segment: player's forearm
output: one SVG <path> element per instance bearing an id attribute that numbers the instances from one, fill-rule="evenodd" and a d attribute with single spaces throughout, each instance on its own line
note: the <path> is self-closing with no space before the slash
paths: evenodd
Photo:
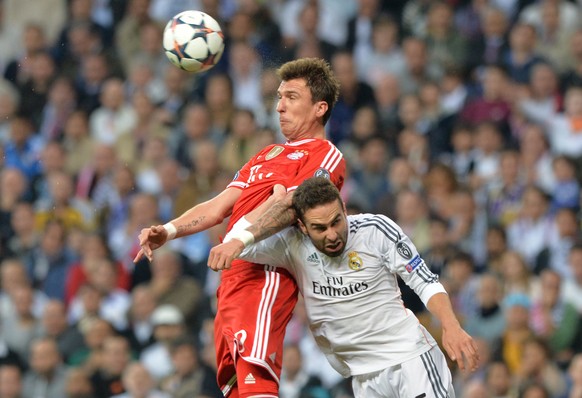
<path id="1" fill-rule="evenodd" d="M 440 292 L 435 294 L 428 300 L 427 305 L 428 310 L 439 320 L 444 330 L 460 327 L 460 323 L 454 313 L 448 294 Z"/>
<path id="2" fill-rule="evenodd" d="M 228 214 L 224 214 L 216 209 L 214 209 L 208 202 L 204 202 L 188 210 L 178 217 L 169 222 L 176 228 L 176 238 L 194 234 L 208 229 L 216 225 L 221 223 Z"/>
<path id="3" fill-rule="evenodd" d="M 283 229 L 292 225 L 296 222 L 296 216 L 295 212 L 290 205 L 290 200 L 287 198 L 276 202 L 253 222 L 253 219 L 249 220 L 252 224 L 245 229 L 253 234 L 255 243 L 275 234 Z"/>

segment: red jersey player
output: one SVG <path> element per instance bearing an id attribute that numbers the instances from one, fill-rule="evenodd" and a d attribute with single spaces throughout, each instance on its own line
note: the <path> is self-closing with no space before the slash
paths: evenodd
<path id="1" fill-rule="evenodd" d="M 277 71 L 282 81 L 279 88 L 277 110 L 279 114 L 281 131 L 288 141 L 284 144 L 272 145 L 261 151 L 242 168 L 225 190 L 211 200 L 195 206 L 167 224 L 143 229 L 139 235 L 140 250 L 135 261 L 144 256 L 151 260 L 153 251 L 170 239 L 200 232 L 222 222 L 226 217 L 231 216 L 227 229 L 231 235 L 243 230 L 248 225 L 243 216 L 265 202 L 271 195 L 276 184 L 286 186 L 288 193 L 285 199 L 272 205 L 271 213 L 278 224 L 268 228 L 281 229 L 291 224 L 295 218 L 289 214 L 290 198 L 294 190 L 303 180 L 316 175 L 326 176 L 340 189 L 345 176 L 345 162 L 339 150 L 325 138 L 324 128 L 339 94 L 339 85 L 328 64 L 323 60 L 311 58 L 288 62 Z M 283 270 L 236 260 L 230 269 L 223 271 L 221 283 L 217 292 L 218 306 L 215 321 L 215 340 L 218 369 L 218 384 L 226 397 L 278 397 L 278 387 L 282 357 L 284 332 L 297 300 L 297 287 L 290 274 Z"/>

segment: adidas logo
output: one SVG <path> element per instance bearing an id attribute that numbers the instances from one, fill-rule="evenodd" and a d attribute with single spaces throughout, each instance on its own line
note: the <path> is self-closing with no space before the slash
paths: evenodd
<path id="1" fill-rule="evenodd" d="M 245 377 L 244 382 L 246 384 L 255 384 L 255 380 L 256 381 L 252 373 L 250 373 Z"/>
<path id="2" fill-rule="evenodd" d="M 273 352 L 273 353 L 269 355 L 269 358 L 274 364 L 276 356 L 276 352 Z"/>
<path id="3" fill-rule="evenodd" d="M 307 260 L 308 262 L 316 264 L 320 262 L 319 261 L 316 253 L 313 253 L 307 257 Z"/>

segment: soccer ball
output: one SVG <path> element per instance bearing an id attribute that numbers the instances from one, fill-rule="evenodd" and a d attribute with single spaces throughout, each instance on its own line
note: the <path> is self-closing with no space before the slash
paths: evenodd
<path id="1" fill-rule="evenodd" d="M 163 46 L 166 55 L 172 64 L 188 72 L 197 73 L 206 71 L 212 68 L 220 59 L 224 50 L 224 35 L 218 22 L 211 16 L 201 11 L 189 10 L 180 13 L 174 16 L 167 24 L 164 29 L 163 40 Z"/>

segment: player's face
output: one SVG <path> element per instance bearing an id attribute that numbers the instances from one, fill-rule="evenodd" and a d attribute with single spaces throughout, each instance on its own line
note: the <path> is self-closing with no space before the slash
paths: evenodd
<path id="1" fill-rule="evenodd" d="M 303 216 L 304 222 L 299 222 L 302 231 L 307 234 L 317 249 L 328 256 L 333 257 L 341 256 L 346 246 L 347 236 L 347 219 L 344 205 L 338 201 L 316 207 L 305 212 Z"/>
<path id="2" fill-rule="evenodd" d="M 314 137 L 314 134 L 323 128 L 321 119 L 328 108 L 327 103 L 323 101 L 313 103 L 311 93 L 304 78 L 281 82 L 277 92 L 278 99 L 277 108 L 279 115 L 281 132 L 290 141 Z"/>

